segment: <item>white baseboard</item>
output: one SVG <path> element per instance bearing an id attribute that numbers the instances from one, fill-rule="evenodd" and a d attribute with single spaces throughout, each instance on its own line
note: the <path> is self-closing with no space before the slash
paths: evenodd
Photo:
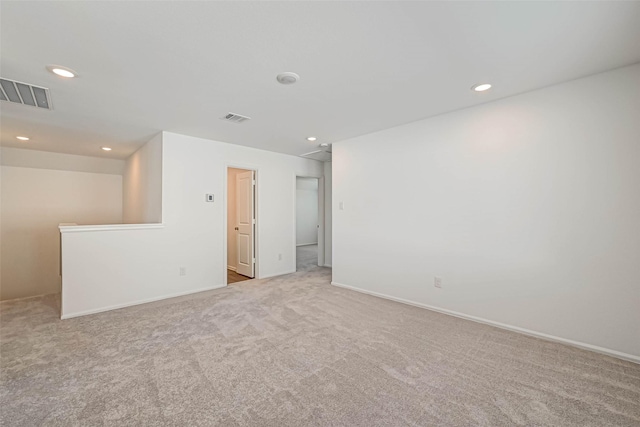
<path id="1" fill-rule="evenodd" d="M 325 263 L 324 266 L 325 267 L 332 268 L 332 265 L 330 264 Z"/>
<path id="2" fill-rule="evenodd" d="M 262 276 L 258 279 L 264 279 L 271 278 L 288 274 L 291 274 L 296 272 L 296 270 L 292 270 L 294 271 L 287 271 L 273 274 Z"/>
<path id="3" fill-rule="evenodd" d="M 235 272 L 237 271 L 237 268 L 234 266 L 227 265 L 227 269 Z"/>
<path id="4" fill-rule="evenodd" d="M 318 242 L 314 242 L 316 243 L 308 243 L 296 244 L 296 247 L 304 246 L 313 245 L 318 245 Z"/>
<path id="5" fill-rule="evenodd" d="M 640 364 L 640 356 L 638 356 L 577 341 L 567 339 L 535 331 L 506 324 L 441 308 L 429 305 L 366 290 L 332 281 L 331 284 L 338 287 L 344 288 L 365 294 L 390 300 L 401 303 L 418 307 L 472 321 L 493 326 L 504 329 L 547 340 L 561 343 L 610 356 Z"/>
<path id="6" fill-rule="evenodd" d="M 61 315 L 62 320 L 109 311 L 152 302 L 173 298 L 206 291 L 219 289 L 227 286 L 225 285 L 217 285 L 213 286 L 192 290 L 156 297 L 140 300 L 133 302 L 114 305 L 80 312 Z"/>
<path id="7" fill-rule="evenodd" d="M 6 303 L 20 301 L 29 299 L 34 298 L 38 298 L 43 297 L 49 295 L 54 295 L 57 293 L 50 293 L 48 294 L 41 294 L 30 296 L 15 298 L 14 299 L 2 300 L 0 301 L 0 305 Z"/>

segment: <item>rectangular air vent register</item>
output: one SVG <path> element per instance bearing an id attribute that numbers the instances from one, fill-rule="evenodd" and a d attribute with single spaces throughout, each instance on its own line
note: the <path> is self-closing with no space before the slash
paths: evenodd
<path id="1" fill-rule="evenodd" d="M 222 120 L 234 123 L 241 123 L 245 121 L 250 120 L 250 117 L 245 116 L 238 114 L 230 112 L 228 114 L 223 117 L 221 117 L 221 121 Z"/>
<path id="2" fill-rule="evenodd" d="M 0 78 L 0 100 L 29 106 L 51 110 L 52 106 L 49 90 L 48 88 L 41 87 L 8 79 Z"/>

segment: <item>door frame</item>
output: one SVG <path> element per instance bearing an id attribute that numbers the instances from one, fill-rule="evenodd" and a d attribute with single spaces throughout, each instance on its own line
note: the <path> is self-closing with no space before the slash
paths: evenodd
<path id="1" fill-rule="evenodd" d="M 255 165 L 231 162 L 225 163 L 223 181 L 224 190 L 223 193 L 223 234 L 222 245 L 223 282 L 224 286 L 228 285 L 227 271 L 228 261 L 228 240 L 227 236 L 228 216 L 228 168 L 241 169 L 254 172 L 254 178 L 256 182 L 254 190 L 254 209 L 256 222 L 254 232 L 254 255 L 256 260 L 254 268 L 254 279 L 261 279 L 259 266 L 260 260 L 259 241 L 260 213 L 259 168 Z"/>
<path id="2" fill-rule="evenodd" d="M 311 178 L 318 179 L 318 262 L 318 266 L 325 267 L 325 207 L 324 209 L 325 202 L 325 179 L 323 175 L 316 176 L 312 175 L 306 175 L 295 173 L 293 175 L 293 266 L 292 271 L 297 272 L 297 185 L 297 178 Z"/>

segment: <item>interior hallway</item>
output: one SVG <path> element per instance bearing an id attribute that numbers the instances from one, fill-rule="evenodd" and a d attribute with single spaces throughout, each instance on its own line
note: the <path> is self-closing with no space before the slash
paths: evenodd
<path id="1" fill-rule="evenodd" d="M 296 272 L 307 271 L 318 266 L 318 244 L 314 245 L 296 246 Z M 227 283 L 230 284 L 236 283 L 252 279 L 248 277 L 241 275 L 234 271 L 227 269 Z"/>

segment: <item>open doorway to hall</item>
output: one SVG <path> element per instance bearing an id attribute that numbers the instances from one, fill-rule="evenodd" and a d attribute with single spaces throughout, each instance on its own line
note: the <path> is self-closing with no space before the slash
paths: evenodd
<path id="1" fill-rule="evenodd" d="M 256 252 L 255 248 L 256 222 L 256 208 L 255 197 L 256 180 L 255 171 L 229 167 L 227 171 L 227 285 L 255 278 Z"/>
<path id="2" fill-rule="evenodd" d="M 304 177 L 296 176 L 296 271 L 307 271 L 322 264 L 320 257 L 321 253 L 319 249 L 323 244 L 321 232 L 323 217 L 321 210 L 322 206 L 321 199 L 321 179 L 313 177 Z"/>

